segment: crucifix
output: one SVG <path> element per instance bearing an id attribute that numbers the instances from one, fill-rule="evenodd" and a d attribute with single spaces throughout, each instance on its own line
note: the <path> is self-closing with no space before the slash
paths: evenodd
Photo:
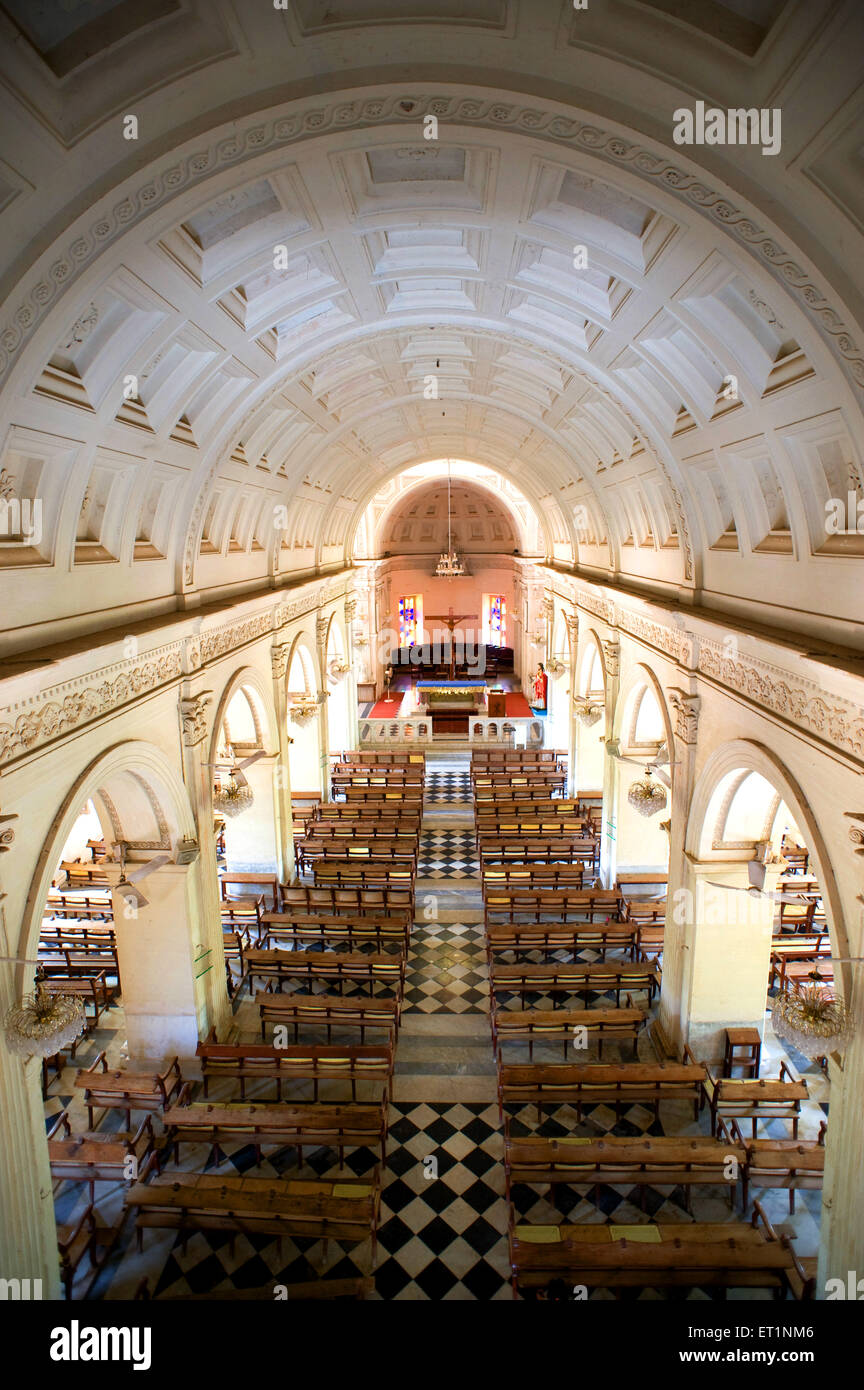
<path id="1" fill-rule="evenodd" d="M 450 680 L 455 680 L 455 655 L 454 630 L 456 625 L 464 620 L 475 619 L 480 615 L 472 614 L 455 615 L 451 604 L 447 615 L 433 614 L 426 615 L 426 619 L 432 621 L 442 621 L 447 627 L 450 634 Z"/>

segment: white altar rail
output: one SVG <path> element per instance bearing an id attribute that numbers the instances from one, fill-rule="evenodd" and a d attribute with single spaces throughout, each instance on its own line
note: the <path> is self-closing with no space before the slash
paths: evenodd
<path id="1" fill-rule="evenodd" d="M 468 743 L 494 743 L 518 747 L 525 746 L 540 747 L 544 742 L 544 720 L 526 717 L 492 718 L 488 715 L 474 714 L 469 716 Z M 404 743 L 432 742 L 432 722 L 428 716 L 419 715 L 411 719 L 360 718 L 359 733 L 361 745 L 394 741 Z"/>

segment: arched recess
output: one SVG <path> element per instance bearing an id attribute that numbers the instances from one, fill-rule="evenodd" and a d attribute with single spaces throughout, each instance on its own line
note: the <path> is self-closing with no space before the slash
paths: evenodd
<path id="1" fill-rule="evenodd" d="M 845 917 L 828 849 L 803 789 L 785 765 L 764 745 L 748 740 L 733 740 L 714 750 L 702 770 L 693 793 L 685 834 L 685 851 L 696 861 L 750 859 L 756 842 L 779 832 L 778 815 L 781 804 L 787 807 L 804 838 L 810 853 L 812 869 L 820 883 L 833 955 L 844 956 L 850 955 Z M 773 809 L 769 806 L 750 826 L 743 826 L 739 817 L 736 825 L 729 821 L 734 795 L 743 785 L 743 776 L 756 774 L 776 792 L 777 802 Z M 718 820 L 724 819 L 727 824 L 727 834 L 740 830 L 742 834 L 736 843 L 726 838 L 720 844 L 714 839 Z M 835 980 L 848 998 L 851 985 L 850 966 L 835 968 Z M 752 839 L 743 837 L 751 831 Z"/>
<path id="2" fill-rule="evenodd" d="M 348 670 L 340 671 L 340 667 L 347 667 L 349 663 L 347 636 L 338 612 L 333 612 L 329 621 L 325 646 L 324 688 L 330 692 L 327 710 L 329 751 L 342 752 L 352 744 L 350 702 L 353 697 L 353 684 Z"/>
<path id="3" fill-rule="evenodd" d="M 575 720 L 576 764 L 576 780 L 578 790 L 588 792 L 602 789 L 604 782 L 605 749 L 604 742 L 607 724 L 615 712 L 607 709 L 607 692 L 608 684 L 601 640 L 595 629 L 588 629 L 577 658 L 574 676 L 574 693 L 578 702 L 590 696 L 592 705 L 600 711 L 600 718 L 590 726 Z"/>
<path id="4" fill-rule="evenodd" d="M 33 877 L 23 915 L 17 955 L 35 958 L 46 901 L 60 857 L 84 805 L 91 800 L 99 817 L 107 847 L 121 837 L 140 849 L 170 846 L 174 855 L 181 843 L 197 844 L 197 829 L 187 793 L 174 766 L 160 749 L 142 741 L 123 742 L 106 751 L 83 771 L 66 794 L 49 829 Z M 34 967 L 19 966 L 18 988 L 23 991 Z M 143 808 L 142 790 L 149 805 L 149 823 Z"/>
<path id="5" fill-rule="evenodd" d="M 548 711 L 546 721 L 546 744 L 551 747 L 563 749 L 569 754 L 570 750 L 571 703 L 570 696 L 572 677 L 572 668 L 569 639 L 563 613 L 556 603 L 552 627 L 552 641 L 546 664 L 548 677 Z"/>
<path id="6" fill-rule="evenodd" d="M 320 705 L 318 701 L 318 691 L 326 688 L 319 669 L 314 638 L 304 630 L 296 635 L 292 642 L 286 669 L 286 689 L 288 712 L 288 735 L 292 740 L 289 750 L 290 783 L 293 795 L 320 791 L 321 775 L 321 758 L 326 754 L 322 747 Z M 292 704 L 300 698 L 317 705 L 315 712 L 310 721 L 297 722 L 292 717 Z"/>
<path id="7" fill-rule="evenodd" d="M 272 692 L 256 670 L 247 666 L 235 672 L 226 683 L 218 705 L 211 735 L 209 761 L 212 765 L 211 790 L 229 780 L 228 748 L 237 762 L 261 750 L 266 754 L 242 772 L 254 797 L 251 806 L 236 817 L 223 819 L 226 869 L 237 872 L 266 872 L 280 867 L 280 833 L 276 787 L 279 742 Z"/>
<path id="8" fill-rule="evenodd" d="M 629 685 L 619 694 L 613 728 L 613 738 L 617 740 L 622 757 L 647 763 L 654 759 L 664 743 L 670 760 L 675 758 L 673 728 L 660 681 L 648 665 L 640 663 L 633 670 Z M 644 778 L 644 772 L 630 762 L 616 760 L 617 787 L 616 796 L 616 864 L 619 869 L 651 869 L 658 872 L 669 868 L 669 834 L 662 826 L 669 818 L 673 792 L 661 782 L 666 793 L 666 807 L 650 816 L 642 816 L 628 801 L 628 792 L 633 783 Z M 663 770 L 674 783 L 675 768 L 671 766 Z"/>

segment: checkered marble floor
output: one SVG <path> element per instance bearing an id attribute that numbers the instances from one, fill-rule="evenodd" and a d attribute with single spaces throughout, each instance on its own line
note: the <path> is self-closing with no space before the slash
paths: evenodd
<path id="1" fill-rule="evenodd" d="M 488 976 L 482 924 L 415 922 L 408 957 L 404 1008 L 425 1013 L 447 1013 L 488 1012 Z"/>
<path id="2" fill-rule="evenodd" d="M 496 1105 L 477 1098 L 455 1103 L 454 1087 L 460 1046 L 468 1057 L 468 1040 L 492 1062 L 477 1031 L 487 1027 L 489 995 L 473 829 L 433 829 L 448 804 L 464 820 L 471 793 L 466 760 L 448 759 L 441 770 L 427 773 L 427 800 L 434 804 L 421 841 L 420 878 L 441 879 L 439 898 L 452 922 L 422 915 L 430 894 L 421 895 L 408 958 L 402 1041 L 397 1052 L 397 1079 L 409 1076 L 420 1099 L 391 1104 L 387 1164 L 381 1173 L 382 1193 L 374 1299 L 400 1301 L 509 1300 L 507 1229 L 508 1211 L 504 1198 L 503 1137 Z M 354 1247 L 317 1241 L 277 1242 L 267 1235 L 231 1238 L 220 1233 L 195 1233 L 184 1250 L 181 1237 L 170 1231 L 145 1231 L 143 1253 L 137 1253 L 131 1219 L 125 1220 L 113 1256 L 95 1278 L 90 1298 L 129 1299 L 145 1276 L 152 1295 L 170 1298 L 256 1288 L 266 1297 L 273 1285 L 368 1274 L 372 1268 L 371 1241 Z M 540 1225 L 562 1221 L 597 1223 L 613 1217 L 617 1223 L 742 1220 L 740 1210 L 730 1211 L 726 1188 L 696 1188 L 690 1217 L 682 1189 L 654 1188 L 640 1188 L 602 1187 L 599 1191 L 558 1187 L 554 1193 L 518 1184 L 511 1193 L 517 1221 Z M 512 1134 L 578 1135 L 707 1134 L 707 1111 L 695 1121 L 689 1104 L 664 1103 L 658 1122 L 645 1106 L 626 1107 L 619 1118 L 608 1106 L 591 1107 L 580 1126 L 566 1107 L 537 1121 L 535 1109 L 515 1108 L 508 1113 Z M 238 1142 L 214 1168 L 205 1146 L 183 1146 L 182 1169 L 288 1178 L 333 1178 L 340 1172 L 334 1150 L 304 1151 L 301 1169 L 294 1149 L 268 1150 L 259 1170 L 253 1149 Z M 87 1127 L 81 1097 L 72 1084 L 78 1066 L 87 1066 L 104 1047 L 111 1066 L 125 1065 L 123 1006 L 103 1017 L 104 1025 L 49 1088 L 47 1122 L 68 1104 L 76 1133 Z M 817 1248 L 821 1193 L 798 1193 L 796 1215 L 789 1218 L 786 1193 L 767 1191 L 758 1195 L 776 1229 L 796 1234 L 799 1254 L 812 1254 Z M 813 1084 L 815 1105 L 808 1105 L 802 1136 L 812 1137 L 828 1101 L 819 1071 L 796 1055 L 794 1061 Z M 73 1221 L 88 1199 L 84 1186 L 55 1184 L 58 1221 Z M 100 1185 L 96 1192 L 100 1216 L 109 1221 L 122 1219 L 122 1188 Z M 378 1161 L 376 1152 L 349 1149 L 344 1174 L 370 1176 Z M 767 1029 L 762 1071 L 775 1075 L 783 1051 Z M 534 1054 L 537 1061 L 561 1060 L 551 1043 Z M 82 1265 L 74 1296 L 83 1297 L 91 1277 Z M 665 1295 L 648 1289 L 624 1295 L 660 1302 Z M 786 1136 L 788 1127 L 777 1121 L 761 1132 Z M 528 1060 L 524 1047 L 507 1050 L 510 1061 Z M 120 1128 L 116 1112 L 102 1120 L 103 1130 Z M 653 1054 L 647 1033 L 640 1041 L 640 1056 Z M 534 997 L 529 1003 L 551 1008 L 552 999 Z M 691 1291 L 689 1299 L 705 1301 L 706 1292 Z M 596 1291 L 591 1299 L 611 1299 L 611 1292 Z M 580 959 L 598 959 L 598 952 L 583 951 Z M 464 1062 L 469 1073 L 483 1068 Z"/>
<path id="3" fill-rule="evenodd" d="M 466 771 L 449 770 L 435 771 L 427 767 L 424 801 L 431 805 L 452 804 L 463 805 L 471 803 L 472 797 L 470 773 Z"/>
<path id="4" fill-rule="evenodd" d="M 418 872 L 419 878 L 448 879 L 479 879 L 479 866 L 476 854 L 475 832 L 471 830 L 455 829 L 442 829 L 422 832 L 420 838 Z"/>

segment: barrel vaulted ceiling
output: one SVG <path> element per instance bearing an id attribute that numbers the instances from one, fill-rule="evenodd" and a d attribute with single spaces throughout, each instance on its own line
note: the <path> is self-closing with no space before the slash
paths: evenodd
<path id="1" fill-rule="evenodd" d="M 0 5 L 0 288 L 0 493 L 42 509 L 40 529 L 0 545 L 10 641 L 19 648 L 344 566 L 365 507 L 407 468 L 449 456 L 478 463 L 516 486 L 535 511 L 548 559 L 597 579 L 759 618 L 858 645 L 863 535 L 825 532 L 826 499 L 864 494 L 861 446 L 864 387 L 864 313 L 855 274 L 862 262 L 862 6 L 837 0 L 593 0 L 584 12 L 561 0 L 288 0 L 285 10 L 263 3 L 128 0 L 46 9 L 7 0 Z M 783 150 L 675 145 L 673 111 L 700 101 L 781 109 Z"/>

